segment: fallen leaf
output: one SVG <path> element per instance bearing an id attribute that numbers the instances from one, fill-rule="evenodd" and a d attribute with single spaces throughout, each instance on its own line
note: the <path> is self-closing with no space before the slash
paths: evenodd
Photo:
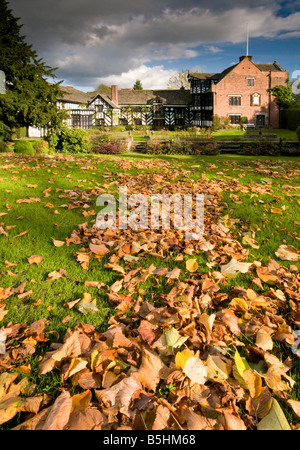
<path id="1" fill-rule="evenodd" d="M 258 423 L 257 428 L 259 430 L 291 430 L 291 428 L 279 404 L 275 398 L 273 398 L 272 401 L 272 405 L 269 413 Z"/>
<path id="2" fill-rule="evenodd" d="M 198 264 L 196 259 L 188 259 L 186 262 L 186 269 L 190 272 L 195 272 L 198 268 Z"/>
<path id="3" fill-rule="evenodd" d="M 290 245 L 282 245 L 275 251 L 275 255 L 282 260 L 289 261 L 299 261 L 300 259 L 300 253 L 294 246 Z"/>
<path id="4" fill-rule="evenodd" d="M 28 258 L 27 259 L 29 263 L 30 264 L 34 264 L 39 265 L 43 259 L 43 257 L 42 256 L 34 255 Z"/>

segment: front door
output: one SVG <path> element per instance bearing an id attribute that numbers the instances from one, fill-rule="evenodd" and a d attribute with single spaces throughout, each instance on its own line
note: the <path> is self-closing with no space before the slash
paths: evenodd
<path id="1" fill-rule="evenodd" d="M 261 114 L 260 115 L 256 115 L 256 125 L 259 126 L 264 127 L 265 125 L 265 115 Z"/>
<path id="2" fill-rule="evenodd" d="M 165 123 L 164 119 L 153 119 L 153 129 L 155 130 L 159 130 L 163 128 L 164 128 Z"/>

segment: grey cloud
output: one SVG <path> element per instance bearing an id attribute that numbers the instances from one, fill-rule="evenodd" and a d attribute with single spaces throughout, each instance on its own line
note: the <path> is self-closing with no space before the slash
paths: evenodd
<path id="1" fill-rule="evenodd" d="M 84 0 L 56 0 L 41 3 L 41 0 L 10 0 L 10 5 L 16 16 L 21 17 L 20 23 L 24 23 L 23 31 L 28 40 L 49 65 L 60 68 L 57 77 L 69 79 L 71 83 L 94 85 L 97 79 L 124 72 L 139 67 L 142 63 L 192 57 L 201 52 L 205 53 L 211 44 L 215 48 L 225 42 L 239 43 L 245 39 L 246 21 L 250 22 L 252 37 L 272 37 L 284 33 L 298 33 L 299 14 L 292 10 L 289 17 L 280 17 L 276 15 L 281 6 L 272 0 L 264 0 L 263 5 L 261 0 L 252 0 L 248 7 L 246 2 L 227 0 L 185 0 L 183 9 L 181 0 L 126 0 Z"/>

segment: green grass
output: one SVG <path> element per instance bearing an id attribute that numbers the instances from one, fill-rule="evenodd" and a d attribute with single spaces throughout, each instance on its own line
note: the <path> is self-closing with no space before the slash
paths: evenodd
<path id="1" fill-rule="evenodd" d="M 0 323 L 0 327 L 7 326 L 9 322 L 29 324 L 39 319 L 47 319 L 47 331 L 57 331 L 62 339 L 67 329 L 72 328 L 79 322 L 92 323 L 99 332 L 105 330 L 108 319 L 114 312 L 113 305 L 109 302 L 106 287 L 100 289 L 83 286 L 85 281 L 99 281 L 109 286 L 119 278 L 118 274 L 104 267 L 109 257 L 99 261 L 92 259 L 88 270 L 84 270 L 75 259 L 74 254 L 81 247 L 71 244 L 58 248 L 53 245 L 52 238 L 64 241 L 79 224 L 93 220 L 95 216 L 83 217 L 82 208 L 69 209 L 61 206 L 69 204 L 70 198 L 60 197 L 64 190 L 75 190 L 86 191 L 98 186 L 107 186 L 107 192 L 116 192 L 117 186 L 112 183 L 120 171 L 117 161 L 124 161 L 128 163 L 124 173 L 133 176 L 139 173 L 164 172 L 165 169 L 136 165 L 140 161 L 164 160 L 170 163 L 170 168 L 181 168 L 187 171 L 179 176 L 179 181 L 205 179 L 213 184 L 214 180 L 226 180 L 228 188 L 222 193 L 223 205 L 222 214 L 238 220 L 232 230 L 237 239 L 242 243 L 242 233 L 252 227 L 255 231 L 255 237 L 260 249 L 249 248 L 249 261 L 260 260 L 264 265 L 271 258 L 288 267 L 295 263 L 300 270 L 300 264 L 276 259 L 275 251 L 283 242 L 299 248 L 300 199 L 298 190 L 300 179 L 300 158 L 243 156 L 239 155 L 195 156 L 174 155 L 161 157 L 128 153 L 119 157 L 70 155 L 64 160 L 53 158 L 16 157 L 16 155 L 0 155 L 0 213 L 8 213 L 0 217 L 0 225 L 8 235 L 0 234 L 0 288 L 15 287 L 26 281 L 25 292 L 32 290 L 32 294 L 21 300 L 14 294 L 5 301 L 8 313 Z M 37 390 L 56 395 L 59 378 L 52 373 L 40 378 L 37 373 L 38 357 L 47 350 L 45 346 L 30 359 L 32 370 L 30 376 L 37 384 Z M 144 300 L 157 302 L 161 294 L 169 292 L 171 288 L 163 277 L 159 283 L 150 276 L 140 287 L 145 291 Z M 186 254 L 182 261 L 175 261 L 175 255 L 167 261 L 150 255 L 138 261 L 138 266 L 148 267 L 153 263 L 156 267 L 181 268 L 181 281 L 187 276 L 185 266 Z M 70 310 L 64 307 L 65 303 L 82 297 L 88 291 L 97 302 L 98 312 L 84 315 L 74 308 Z M 221 287 L 221 292 L 229 293 L 232 286 L 248 287 L 251 283 L 249 274 L 242 274 Z M 60 269 L 66 269 L 66 277 L 53 281 L 46 281 L 48 273 Z M 195 254 L 201 274 L 207 271 L 207 259 L 205 253 Z M 44 258 L 39 266 L 29 264 L 27 258 L 33 255 L 39 255 Z M 298 370 L 296 385 L 291 394 L 293 398 L 299 400 L 300 375 Z M 17 203 L 17 200 L 31 197 L 40 198 L 40 203 Z M 282 351 L 294 359 L 298 369 L 299 363 L 286 345 Z M 97 209 L 94 197 L 87 210 Z M 281 208 L 282 215 L 271 212 L 271 208 Z M 68 314 L 72 317 L 68 323 L 61 323 Z M 6 268 L 5 260 L 17 265 Z M 19 237 L 15 237 L 27 229 L 28 233 Z M 42 302 L 39 306 L 34 305 L 40 298 Z M 43 192 L 50 188 L 49 197 Z M 49 202 L 54 208 L 46 207 Z"/>
<path id="2" fill-rule="evenodd" d="M 57 248 L 53 245 L 52 238 L 64 241 L 79 224 L 94 219 L 83 217 L 81 208 L 68 209 L 60 206 L 69 203 L 69 198 L 58 198 L 62 190 L 75 188 L 81 190 L 90 189 L 105 182 L 104 173 L 109 172 L 113 175 L 119 171 L 110 156 L 92 158 L 92 161 L 74 157 L 73 161 L 66 162 L 43 159 L 28 159 L 9 170 L 0 169 L 2 195 L 0 203 L 0 213 L 8 213 L 0 218 L 1 224 L 8 233 L 8 237 L 0 234 L 0 268 L 1 272 L 0 287 L 15 287 L 27 280 L 26 291 L 33 290 L 32 294 L 21 301 L 14 295 L 7 300 L 9 312 L 2 321 L 4 325 L 11 321 L 28 323 L 44 317 L 50 320 L 52 328 L 65 328 L 81 320 L 83 315 L 75 310 L 69 310 L 63 307 L 64 303 L 81 297 L 85 291 L 89 291 L 97 300 L 100 312 L 86 318 L 100 328 L 104 327 L 108 316 L 113 310 L 107 299 L 106 290 L 98 292 L 96 288 L 86 288 L 83 281 L 90 280 L 99 281 L 110 284 L 118 278 L 114 273 L 103 267 L 105 263 L 92 262 L 89 271 L 83 270 L 73 255 L 79 248 L 73 244 Z M 186 156 L 165 156 L 161 159 L 168 161 L 189 171 L 189 177 L 196 180 L 205 174 L 207 180 L 222 179 L 237 179 L 242 186 L 249 186 L 256 184 L 262 186 L 270 186 L 271 195 L 236 192 L 234 188 L 223 193 L 224 202 L 224 213 L 241 221 L 236 226 L 237 235 L 252 224 L 259 228 L 255 237 L 260 247 L 258 250 L 250 248 L 250 258 L 267 262 L 269 257 L 274 258 L 276 249 L 284 242 L 294 245 L 298 227 L 295 221 L 300 219 L 300 211 L 299 198 L 292 189 L 283 190 L 281 186 L 288 185 L 296 187 L 299 183 L 299 173 L 294 172 L 299 159 L 260 157 L 253 157 L 221 155 L 200 157 Z M 67 270 L 66 278 L 46 283 L 48 273 L 60 269 Z M 157 158 L 130 154 L 122 156 L 124 160 L 133 161 Z M 43 256 L 43 262 L 38 266 L 29 264 L 27 258 L 33 255 Z M 17 200 L 36 196 L 42 201 L 35 203 L 17 203 Z M 60 322 L 69 313 L 72 319 L 65 327 Z M 285 207 L 280 215 L 270 212 L 271 207 L 280 208 Z M 231 194 L 235 194 L 243 203 L 238 204 L 231 200 Z M 140 170 L 133 166 L 128 168 L 128 173 L 137 174 Z M 18 265 L 9 268 L 5 267 L 5 260 Z M 43 191 L 52 188 L 49 197 L 45 197 Z M 32 304 L 42 299 L 42 304 L 36 307 Z M 14 237 L 26 230 L 30 231 L 23 236 Z M 273 171 L 273 176 L 268 175 L 271 167 Z M 206 262 L 198 260 L 204 268 Z M 8 269 L 16 275 L 9 276 Z M 49 202 L 54 208 L 46 207 Z M 88 208 L 95 209 L 95 203 Z M 26 187 L 37 184 L 36 188 Z M 6 162 L 2 156 L 2 166 Z M 145 173 L 149 169 L 140 169 Z M 146 265 L 151 265 L 147 258 Z"/>

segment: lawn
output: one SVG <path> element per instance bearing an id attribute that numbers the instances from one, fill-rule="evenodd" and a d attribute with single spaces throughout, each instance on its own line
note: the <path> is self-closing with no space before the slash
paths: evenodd
<path id="1" fill-rule="evenodd" d="M 231 129 L 225 129 L 214 131 L 211 133 L 215 140 L 239 140 L 248 135 L 254 134 L 258 134 L 260 131 L 250 129 L 246 131 L 242 130 L 239 128 Z M 295 131 L 284 129 L 264 129 L 260 130 L 262 134 L 275 134 L 278 138 L 282 138 L 284 140 L 297 140 L 296 133 Z M 170 131 L 164 134 L 162 130 L 158 131 L 151 131 L 150 134 L 155 139 L 173 139 L 177 137 L 185 137 L 186 132 L 182 132 Z M 144 140 L 145 136 L 139 130 L 138 132 L 132 131 L 110 131 L 109 134 L 115 137 L 127 137 L 131 135 L 134 140 Z M 92 133 L 92 130 L 89 131 Z"/>
<path id="2" fill-rule="evenodd" d="M 16 427 L 44 408 L 49 408 L 61 394 L 61 386 L 74 397 L 106 389 L 112 407 L 119 409 L 112 399 L 112 388 L 126 380 L 135 381 L 132 372 L 142 367 L 155 374 L 157 370 L 157 359 L 169 369 L 168 376 L 150 380 L 143 374 L 138 401 L 144 402 L 142 417 L 129 412 L 129 403 L 117 417 L 107 419 L 107 400 L 97 394 L 102 419 L 109 430 L 123 425 L 136 429 L 151 429 L 158 420 L 151 408 L 166 416 L 166 428 L 193 429 L 183 414 L 197 414 L 197 420 L 205 418 L 209 429 L 256 429 L 262 419 L 273 415 L 277 400 L 287 419 L 276 418 L 285 427 L 284 419 L 294 428 L 299 428 L 300 376 L 299 359 L 292 350 L 293 332 L 299 325 L 299 286 L 300 162 L 299 158 L 252 157 L 233 155 L 207 156 L 149 156 L 126 154 L 120 157 L 80 155 L 30 157 L 0 154 L 0 326 L 7 334 L 6 355 L 0 355 L 0 390 L 16 385 L 1 380 L 1 372 L 19 375 L 16 381 L 25 380 L 33 387 L 24 393 L 24 386 L 17 391 L 18 398 L 39 399 L 39 408 L 18 407 L 12 412 L 0 404 L 0 422 L 5 430 Z M 129 193 L 204 193 L 207 197 L 203 246 L 198 242 L 184 242 L 182 235 L 175 230 L 150 234 L 126 230 L 104 234 L 92 228 L 97 213 L 96 198 L 104 192 L 117 196 L 119 185 L 128 185 Z M 210 392 L 208 397 L 196 389 L 189 408 L 180 401 L 189 382 L 202 384 L 185 365 L 189 360 L 183 348 L 199 364 L 197 350 L 208 368 L 208 354 L 215 356 L 205 385 Z M 45 369 L 46 352 L 52 351 L 76 333 L 90 341 L 89 350 L 78 352 L 67 350 L 64 356 Z M 237 266 L 236 273 L 223 275 L 223 267 L 234 259 L 249 266 Z M 167 329 L 181 333 L 166 348 Z M 94 374 L 93 381 L 78 382 L 78 375 Z M 105 334 L 109 322 L 122 336 Z M 284 256 L 276 255 L 280 246 L 285 246 Z M 267 411 L 261 413 L 265 399 L 269 399 Z M 257 332 L 262 329 L 263 343 L 257 340 Z M 111 352 L 106 358 L 98 359 L 104 352 Z M 203 406 L 199 410 L 199 399 L 202 394 Z M 39 328 L 38 332 L 29 328 L 33 324 Z M 259 407 L 261 414 L 252 413 Z"/>

